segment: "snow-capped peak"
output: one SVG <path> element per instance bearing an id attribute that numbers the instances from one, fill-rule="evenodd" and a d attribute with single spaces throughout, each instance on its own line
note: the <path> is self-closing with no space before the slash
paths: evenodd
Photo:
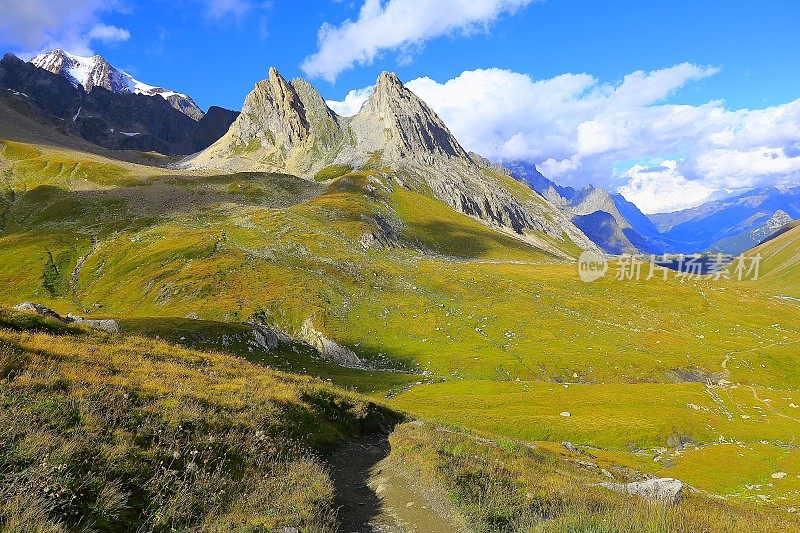
<path id="1" fill-rule="evenodd" d="M 62 76 L 70 81 L 74 85 L 83 87 L 88 93 L 95 87 L 102 87 L 112 92 L 141 94 L 151 96 L 158 95 L 165 99 L 177 110 L 196 120 L 202 119 L 203 113 L 190 96 L 171 90 L 146 84 L 134 78 L 129 74 L 113 66 L 100 55 L 89 57 L 78 56 L 60 49 L 56 49 L 50 52 L 34 56 L 30 62 L 36 66 Z"/>

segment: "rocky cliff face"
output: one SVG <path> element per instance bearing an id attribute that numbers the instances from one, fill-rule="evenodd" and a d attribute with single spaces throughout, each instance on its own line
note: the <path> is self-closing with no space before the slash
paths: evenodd
<path id="1" fill-rule="evenodd" d="M 50 52 L 34 56 L 30 61 L 33 65 L 63 77 L 69 81 L 76 87 L 80 86 L 87 92 L 92 92 L 94 88 L 99 87 L 111 92 L 119 93 L 142 94 L 148 96 L 159 96 L 168 102 L 172 107 L 196 121 L 201 119 L 204 114 L 190 96 L 171 90 L 146 84 L 137 80 L 127 73 L 114 67 L 103 56 L 84 57 L 71 54 L 60 49 L 56 49 Z"/>
<path id="2" fill-rule="evenodd" d="M 389 169 L 401 176 L 405 185 L 431 192 L 438 199 L 463 213 L 473 216 L 498 229 L 512 233 L 558 255 L 563 255 L 552 242 L 568 239 L 582 249 L 594 249 L 595 245 L 561 213 L 541 197 L 518 187 L 508 175 L 466 152 L 434 111 L 402 84 L 394 73 L 381 74 L 369 99 L 355 117 L 340 117 L 328 108 L 320 94 L 305 80 L 286 81 L 273 67 L 267 80 L 261 81 L 247 97 L 241 114 L 226 135 L 205 151 L 184 162 L 189 167 L 223 169 L 229 171 L 258 170 L 290 173 L 310 178 L 320 170 L 331 165 L 345 165 L 358 169 L 368 164 Z"/>
<path id="3" fill-rule="evenodd" d="M 412 160 L 419 163 L 434 164 L 444 159 L 454 158 L 466 161 L 471 159 L 441 120 L 426 104 L 403 85 L 395 74 L 384 72 L 380 76 L 370 97 L 356 116 L 352 118 L 349 124 L 356 138 L 357 144 L 339 157 L 356 161 L 365 154 L 381 150 L 383 159 L 388 161 Z"/>
<path id="4" fill-rule="evenodd" d="M 169 155 L 190 154 L 207 147 L 226 131 L 238 114 L 221 109 L 208 118 L 204 117 L 197 121 L 178 111 L 162 97 L 128 92 L 115 92 L 95 84 L 90 92 L 62 76 L 23 61 L 11 54 L 6 54 L 0 62 L 0 89 L 26 101 L 22 108 L 28 116 L 44 123 L 55 124 L 61 132 L 81 137 L 92 143 L 108 148 L 158 152 Z"/>

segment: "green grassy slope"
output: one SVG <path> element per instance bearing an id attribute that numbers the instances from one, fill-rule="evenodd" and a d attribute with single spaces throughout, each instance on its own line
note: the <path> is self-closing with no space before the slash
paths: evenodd
<path id="1" fill-rule="evenodd" d="M 5 312 L 0 315 L 0 479 L 0 529 L 7 531 L 141 530 L 270 531 L 287 527 L 305 531 L 336 531 L 332 481 L 314 453 L 346 437 L 390 419 L 394 416 L 358 397 L 334 389 L 312 379 L 269 371 L 230 356 L 189 350 L 144 338 L 103 336 Z M 23 328 L 45 329 L 51 333 L 16 331 Z"/>
<path id="2" fill-rule="evenodd" d="M 511 383 L 462 381 L 416 387 L 392 400 L 393 406 L 437 420 L 475 429 L 486 435 L 502 435 L 526 441 L 569 442 L 614 462 L 663 477 L 674 477 L 715 494 L 757 501 L 767 498 L 775 504 L 795 507 L 799 504 L 800 476 L 797 433 L 800 422 L 795 405 L 800 404 L 800 394 L 795 390 L 782 390 L 763 387 L 708 387 L 702 384 L 554 384 L 529 382 Z M 779 480 L 771 478 L 778 471 L 787 475 Z"/>
<path id="3" fill-rule="evenodd" d="M 404 373 L 372 373 L 338 369 L 307 354 L 291 352 L 265 355 L 259 362 L 330 379 L 340 385 L 380 396 L 417 381 L 431 382 L 395 396 L 392 404 L 414 414 L 468 427 L 489 435 L 538 440 L 571 439 L 578 445 L 595 446 L 618 462 L 662 474 L 679 473 L 698 486 L 721 494 L 756 497 L 758 484 L 774 505 L 798 498 L 794 484 L 772 482 L 770 476 L 785 463 L 787 446 L 795 446 L 799 416 L 788 403 L 799 404 L 800 370 L 800 306 L 770 297 L 754 284 L 707 280 L 599 281 L 588 285 L 579 281 L 575 267 L 454 211 L 421 192 L 400 187 L 389 169 L 349 172 L 323 185 L 278 175 L 178 176 L 121 165 L 138 183 L 76 185 L 57 176 L 28 189 L 17 165 L 34 152 L 6 161 L 0 246 L 0 306 L 38 300 L 60 311 L 123 318 L 123 326 L 143 335 L 161 335 L 177 323 L 194 333 L 171 338 L 179 343 L 205 328 L 205 337 L 194 347 L 238 350 L 210 332 L 256 318 L 295 334 L 308 317 L 328 336 L 376 364 L 405 369 Z M 767 267 L 762 283 L 779 278 L 782 294 L 789 294 L 796 270 L 789 254 Z M 720 442 L 753 459 L 724 481 L 705 472 L 730 463 L 730 450 Z M 674 444 L 676 436 L 692 438 L 691 451 Z M 727 453 L 717 462 L 716 450 Z"/>
<path id="4" fill-rule="evenodd" d="M 460 432 L 438 430 L 426 425 L 404 424 L 397 428 L 391 438 L 392 450 L 387 469 L 396 465 L 418 484 L 430 486 L 429 491 L 447 498 L 463 513 L 471 530 L 483 532 L 506 531 L 564 532 L 593 531 L 672 533 L 697 531 L 754 532 L 792 531 L 800 527 L 800 520 L 788 514 L 775 515 L 764 509 L 711 499 L 702 494 L 688 493 L 679 506 L 652 505 L 610 492 L 595 485 L 608 480 L 608 468 L 614 469 L 618 478 L 624 475 L 588 450 L 578 454 L 567 451 L 562 447 L 530 446 L 507 438 L 497 443 L 475 438 Z"/>
<path id="5" fill-rule="evenodd" d="M 760 273 L 761 279 L 757 282 L 759 286 L 774 292 L 778 292 L 782 295 L 800 298 L 800 227 L 795 223 L 786 226 L 786 230 L 746 253 L 750 255 L 761 254 L 762 258 Z"/>

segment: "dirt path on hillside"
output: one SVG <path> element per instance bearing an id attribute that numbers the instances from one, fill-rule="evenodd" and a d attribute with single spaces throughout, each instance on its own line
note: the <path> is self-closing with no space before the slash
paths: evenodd
<path id="1" fill-rule="evenodd" d="M 100 244 L 97 236 L 93 234 L 92 239 L 93 242 L 92 249 L 78 259 L 71 275 L 70 282 L 70 288 L 69 290 L 73 297 L 77 297 L 78 293 L 78 288 L 79 276 L 82 269 L 89 257 L 99 249 Z"/>
<path id="2" fill-rule="evenodd" d="M 389 454 L 390 448 L 387 434 L 372 434 L 349 441 L 333 452 L 327 460 L 339 508 L 340 533 L 457 533 L 459 529 L 432 509 L 408 481 L 389 468 L 384 468 L 382 462 Z"/>

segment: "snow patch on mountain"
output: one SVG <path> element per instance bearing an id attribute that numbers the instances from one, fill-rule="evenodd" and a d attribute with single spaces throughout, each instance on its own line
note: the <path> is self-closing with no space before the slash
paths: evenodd
<path id="1" fill-rule="evenodd" d="M 86 57 L 75 55 L 60 49 L 56 49 L 50 52 L 36 55 L 29 61 L 36 66 L 62 76 L 67 79 L 76 87 L 80 86 L 89 93 L 95 87 L 102 87 L 112 92 L 140 94 L 148 96 L 160 96 L 169 102 L 174 108 L 195 120 L 199 120 L 204 114 L 194 101 L 186 94 L 141 82 L 126 72 L 116 68 L 101 56 Z"/>

